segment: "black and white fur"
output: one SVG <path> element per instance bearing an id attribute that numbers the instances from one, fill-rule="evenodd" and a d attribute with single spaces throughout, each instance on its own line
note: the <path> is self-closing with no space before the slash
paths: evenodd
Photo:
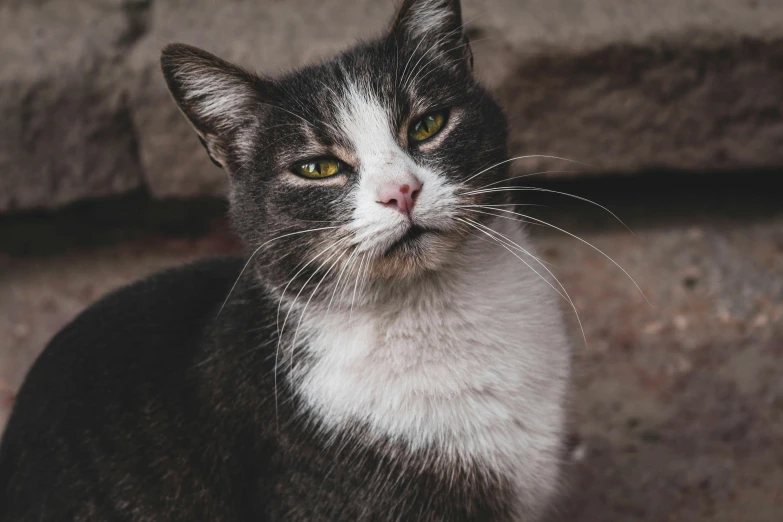
<path id="1" fill-rule="evenodd" d="M 506 178 L 506 121 L 499 107 L 472 76 L 472 58 L 456 0 L 405 0 L 387 33 L 329 60 L 274 79 L 257 76 L 200 50 L 176 43 L 163 49 L 162 67 L 171 92 L 212 158 L 231 175 L 231 219 L 248 249 L 248 260 L 210 260 L 161 274 L 105 297 L 57 335 L 34 366 L 22 388 L 0 448 L 0 520 L 287 520 L 538 521 L 557 493 L 570 353 L 551 284 L 532 259 L 534 250 L 518 222 L 466 211 L 467 205 L 508 203 L 504 192 L 470 192 Z M 378 184 L 404 181 L 414 176 L 423 185 L 409 217 L 376 201 Z M 291 172 L 295 162 L 330 155 L 351 166 L 348 172 L 324 179 L 305 179 Z M 443 130 L 418 145 L 406 133 L 414 120 L 437 108 L 449 114 Z"/>

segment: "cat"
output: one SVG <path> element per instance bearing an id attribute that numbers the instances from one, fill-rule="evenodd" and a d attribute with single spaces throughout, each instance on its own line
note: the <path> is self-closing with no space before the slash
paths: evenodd
<path id="1" fill-rule="evenodd" d="M 20 391 L 0 447 L 0 519 L 4 521 L 395 521 L 535 521 L 546 515 L 558 495 L 571 352 L 551 278 L 514 214 L 508 188 L 507 120 L 497 103 L 476 79 L 458 0 L 403 0 L 388 31 L 333 58 L 271 79 L 253 73 L 191 46 L 171 43 L 162 50 L 162 71 L 172 95 L 212 160 L 230 175 L 230 218 L 249 255 L 242 259 L 210 259 L 161 273 L 103 297 L 55 336 L 31 369 Z"/>

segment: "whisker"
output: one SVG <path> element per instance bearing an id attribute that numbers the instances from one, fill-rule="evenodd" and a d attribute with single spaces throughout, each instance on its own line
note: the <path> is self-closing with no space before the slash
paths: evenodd
<path id="1" fill-rule="evenodd" d="M 442 65 L 443 67 L 458 63 L 464 61 L 464 57 L 458 57 L 444 62 Z M 427 77 L 440 69 L 436 67 L 429 71 L 423 76 L 419 78 L 419 82 L 423 82 Z M 476 42 L 487 39 L 491 38 L 483 38 L 479 40 L 476 40 Z"/>
<path id="2" fill-rule="evenodd" d="M 317 292 L 321 285 L 337 264 L 341 256 L 344 255 L 348 248 L 340 250 L 328 259 L 327 262 L 333 258 L 336 257 L 335 261 L 333 262 L 315 287 L 307 301 L 300 315 L 292 341 L 291 346 L 292 353 L 296 348 L 296 340 L 303 320 L 310 303 Z M 293 352 L 291 358 L 291 374 L 293 374 Z"/>
<path id="3" fill-rule="evenodd" d="M 325 315 L 328 315 L 331 309 L 332 304 L 338 289 L 343 276 L 346 270 L 351 263 L 353 258 L 357 255 L 359 251 L 358 248 L 354 248 L 353 252 L 351 253 L 338 274 L 338 278 L 335 284 L 335 287 L 330 298 Z"/>
<path id="4" fill-rule="evenodd" d="M 456 32 L 460 30 L 469 23 L 481 17 L 487 13 L 482 13 L 471 19 L 439 38 L 419 59 L 413 67 L 410 74 L 413 74 L 413 72 L 424 57 L 442 41 Z M 420 46 L 424 41 L 423 37 L 414 50 L 406 64 L 405 68 L 401 77 L 401 81 L 404 85 L 405 81 L 408 66 L 411 60 Z M 400 90 L 400 86 L 398 84 L 398 90 Z"/>
<path id="5" fill-rule="evenodd" d="M 620 265 L 615 260 L 591 243 L 574 234 L 540 219 L 530 216 L 503 209 L 497 209 L 497 211 L 502 212 L 519 215 L 525 218 L 532 220 L 559 231 L 576 239 L 590 247 L 605 257 L 624 273 L 631 281 L 650 306 L 653 306 L 640 287 L 630 274 Z"/>
<path id="6" fill-rule="evenodd" d="M 530 265 L 512 251 L 517 250 L 534 259 L 541 265 L 543 262 L 509 238 L 493 229 L 468 218 L 460 218 L 480 232 L 486 235 L 491 239 L 502 246 L 521 261 L 540 277 L 559 295 L 573 306 L 572 300 L 565 293 L 565 288 L 562 292 L 553 286 Z M 550 273 L 553 277 L 555 276 Z"/>
<path id="7" fill-rule="evenodd" d="M 351 285 L 350 278 L 347 276 L 344 282 L 343 288 L 340 292 L 341 298 L 344 298 L 350 295 L 350 289 Z M 361 253 L 357 247 L 356 251 L 357 255 L 356 255 L 348 269 L 348 273 L 352 272 L 360 264 L 361 258 Z"/>
<path id="8" fill-rule="evenodd" d="M 525 155 L 512 158 L 499 162 L 472 175 L 468 178 L 460 182 L 462 183 L 466 183 L 478 176 L 501 165 L 517 160 L 534 158 L 555 159 L 578 164 L 589 167 L 593 167 L 591 165 L 578 161 L 566 158 L 550 155 Z"/>
<path id="9" fill-rule="evenodd" d="M 409 58 L 403 70 L 400 81 L 402 82 L 406 76 L 406 74 L 408 67 L 416 52 L 421 45 L 423 42 L 424 44 L 424 39 L 422 38 L 414 49 Z M 397 90 L 400 90 L 401 85 L 397 84 L 399 85 L 396 86 Z"/>
<path id="10" fill-rule="evenodd" d="M 512 181 L 512 180 L 530 177 L 538 175 L 553 173 L 578 173 L 583 172 L 576 170 L 547 170 L 515 176 L 509 178 L 505 178 L 470 190 L 472 191 L 479 190 L 496 185 L 501 183 L 508 182 Z"/>
<path id="11" fill-rule="evenodd" d="M 472 208 L 467 208 L 464 206 L 458 207 L 471 212 L 483 214 L 499 218 L 511 220 L 531 225 L 538 226 L 545 226 L 541 224 L 531 221 L 527 221 L 523 219 L 500 215 Z M 491 210 L 502 210 L 500 209 L 488 209 Z M 483 207 L 479 205 L 475 206 Z"/>
<path id="12" fill-rule="evenodd" d="M 492 39 L 489 37 L 485 37 L 444 50 L 443 50 L 438 53 L 430 60 L 418 69 L 416 73 L 408 76 L 411 76 L 403 87 L 403 91 L 407 87 L 415 85 L 415 81 L 419 74 L 423 72 L 427 66 L 436 60 L 442 55 L 451 51 L 452 51 L 475 44 L 482 41 Z M 434 71 L 439 69 L 434 68 L 419 80 L 423 81 L 423 79 L 430 75 Z M 465 59 L 461 57 L 459 59 L 451 60 L 445 63 L 449 64 L 455 61 L 461 61 Z"/>
<path id="13" fill-rule="evenodd" d="M 366 284 L 368 284 L 369 280 L 369 266 L 371 261 L 367 263 L 367 269 L 363 275 L 363 279 L 360 285 L 359 290 L 359 295 L 363 295 L 363 293 L 365 289 Z M 371 260 L 372 258 L 372 253 L 371 253 L 370 258 Z M 374 252 L 374 248 L 371 252 Z"/>
<path id="14" fill-rule="evenodd" d="M 307 285 L 312 279 L 334 256 L 334 254 L 322 263 L 304 283 L 295 297 L 287 313 L 282 325 L 279 329 L 278 337 L 278 341 L 275 353 L 273 384 L 274 390 L 276 418 L 278 414 L 278 373 L 279 355 L 282 344 L 284 330 L 290 316 L 295 306 L 296 302 Z M 335 247 L 350 238 L 350 236 L 346 236 L 334 242 L 328 249 L 321 252 L 314 257 L 311 261 L 312 262 L 325 252 Z M 307 265 L 304 266 L 289 282 L 293 281 Z M 280 304 L 284 298 L 285 290 L 280 299 Z M 279 320 L 280 305 L 278 306 L 278 324 Z M 286 284 L 286 289 L 289 287 Z"/>
<path id="15" fill-rule="evenodd" d="M 522 262 L 558 294 L 571 305 L 580 328 L 585 344 L 587 344 L 586 335 L 577 309 L 572 299 L 558 278 L 546 267 L 542 261 L 512 240 L 501 233 L 482 224 L 466 218 L 457 218 L 466 222 L 496 241 L 518 259 Z M 528 263 L 520 257 L 508 246 L 495 236 L 496 235 L 502 238 L 519 250 L 533 259 L 557 282 L 558 286 L 562 289 L 562 293 Z M 482 228 L 487 230 L 486 233 Z"/>
<path id="16" fill-rule="evenodd" d="M 220 308 L 216 317 L 220 317 L 219 316 L 229 299 L 236 286 L 243 274 L 255 255 L 265 246 L 270 243 L 279 239 L 299 234 L 324 230 L 340 228 L 336 226 L 330 227 L 323 227 L 294 232 L 282 235 L 269 240 L 258 247 L 250 256 L 240 272 L 235 282 L 232 286 L 226 298 Z"/>
<path id="17" fill-rule="evenodd" d="M 364 255 L 358 269 L 357 274 L 356 281 L 354 285 L 353 296 L 351 302 L 350 312 L 349 319 L 352 320 L 354 303 L 356 296 L 357 289 L 359 281 L 365 261 L 367 260 L 370 253 L 370 251 L 366 251 Z"/>
<path id="18" fill-rule="evenodd" d="M 633 231 L 613 212 L 606 207 L 596 202 L 580 196 L 555 190 L 537 187 L 497 187 L 495 188 L 472 191 L 461 194 L 462 195 L 472 195 L 486 193 L 509 191 L 530 191 L 552 193 L 569 197 L 592 204 L 607 212 L 608 213 L 633 235 L 635 235 Z"/>
<path id="19" fill-rule="evenodd" d="M 341 242 L 350 237 L 351 236 L 345 236 L 347 237 L 340 238 L 332 243 L 325 249 L 319 252 L 298 270 L 288 282 L 282 291 L 278 305 L 277 315 L 278 335 L 282 336 L 282 329 L 286 325 L 284 320 L 282 328 L 279 325 L 279 320 L 283 301 L 288 288 L 293 282 L 309 265 L 317 260 L 320 256 L 338 246 Z"/>

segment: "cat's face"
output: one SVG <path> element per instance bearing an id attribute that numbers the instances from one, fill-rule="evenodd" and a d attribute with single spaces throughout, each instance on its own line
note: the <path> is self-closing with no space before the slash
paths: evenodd
<path id="1" fill-rule="evenodd" d="M 174 44 L 163 50 L 163 70 L 174 97 L 198 133 L 211 158 L 231 176 L 231 213 L 236 227 L 249 248 L 256 252 L 257 268 L 271 282 L 302 287 L 309 281 L 367 278 L 406 278 L 442 267 L 459 248 L 468 233 L 462 218 L 484 221 L 466 205 L 495 201 L 498 195 L 465 193 L 506 178 L 506 165 L 494 166 L 506 159 L 506 121 L 498 106 L 473 78 L 471 53 L 464 32 L 457 0 L 405 0 L 388 33 L 377 40 L 357 46 L 334 59 L 273 79 L 260 78 L 195 48 Z"/>

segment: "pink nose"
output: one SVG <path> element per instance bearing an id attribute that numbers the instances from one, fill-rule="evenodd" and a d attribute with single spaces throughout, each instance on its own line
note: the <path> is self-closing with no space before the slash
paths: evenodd
<path id="1" fill-rule="evenodd" d="M 401 212 L 410 215 L 417 197 L 420 192 L 422 185 L 417 179 L 412 178 L 403 184 L 389 184 L 381 187 L 378 191 L 378 203 L 388 207 L 395 208 Z"/>

